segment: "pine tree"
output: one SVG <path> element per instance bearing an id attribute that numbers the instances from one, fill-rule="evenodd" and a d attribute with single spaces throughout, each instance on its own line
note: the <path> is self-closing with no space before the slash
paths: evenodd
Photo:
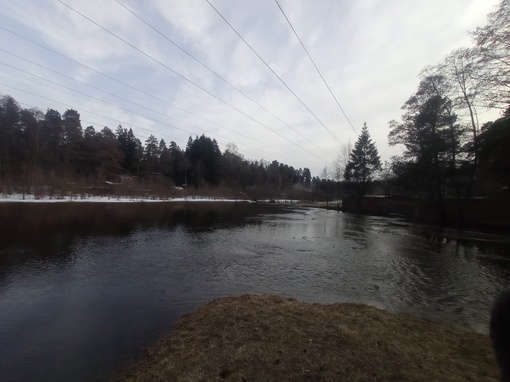
<path id="1" fill-rule="evenodd" d="M 122 166 L 124 170 L 132 174 L 140 175 L 140 171 L 143 157 L 143 147 L 141 142 L 134 134 L 132 128 L 128 129 L 124 128 L 120 125 L 119 125 L 116 132 L 117 138 L 120 144 L 120 148 L 123 154 L 123 159 Z"/>
<path id="2" fill-rule="evenodd" d="M 361 197 L 368 192 L 374 175 L 376 171 L 381 170 L 381 163 L 377 148 L 371 139 L 368 130 L 367 124 L 365 123 L 352 151 L 345 169 L 344 176 L 345 180 L 349 183 L 351 189 L 356 197 L 361 201 Z"/>

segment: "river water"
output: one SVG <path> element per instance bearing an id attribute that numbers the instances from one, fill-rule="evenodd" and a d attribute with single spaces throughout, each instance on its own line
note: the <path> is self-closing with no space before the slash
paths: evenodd
<path id="1" fill-rule="evenodd" d="M 410 223 L 403 220 L 347 214 L 333 211 L 241 203 L 134 203 L 130 204 L 58 203 L 0 203 L 0 374 L 2 381 L 101 381 L 110 379 L 131 360 L 139 356 L 143 349 L 168 332 L 179 317 L 212 298 L 247 293 L 273 293 L 315 302 L 360 302 L 486 333 L 490 308 L 495 295 L 510 284 L 510 236 L 504 232 L 465 231 Z"/>

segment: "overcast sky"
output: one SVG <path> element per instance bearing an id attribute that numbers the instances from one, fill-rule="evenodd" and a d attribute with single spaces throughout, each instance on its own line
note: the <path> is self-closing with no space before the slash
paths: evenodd
<path id="1" fill-rule="evenodd" d="M 365 121 L 384 161 L 403 148 L 387 147 L 388 121 L 401 117 L 400 107 L 416 91 L 419 73 L 424 66 L 437 63 L 455 48 L 472 45 L 467 32 L 486 24 L 486 16 L 498 4 L 496 0 L 277 0 L 349 119 L 342 112 L 294 34 L 275 0 L 208 0 L 117 0 L 0 0 L 0 93 L 12 95 L 23 107 L 54 108 L 62 113 L 69 108 L 79 110 L 84 128 L 92 124 L 98 130 L 107 125 L 114 131 L 117 126 L 131 127 L 142 142 L 151 134 L 184 148 L 189 136 L 205 135 L 216 139 L 223 151 L 227 143 L 235 143 L 247 159 L 277 160 L 295 167 L 310 167 L 314 176 L 338 154 L 341 143 L 354 142 Z M 218 14 L 223 16 L 262 59 L 257 56 Z M 480 122 L 495 118 L 481 114 Z"/>

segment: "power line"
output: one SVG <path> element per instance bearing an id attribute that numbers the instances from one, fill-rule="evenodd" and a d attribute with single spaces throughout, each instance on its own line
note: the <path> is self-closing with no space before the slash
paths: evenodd
<path id="1" fill-rule="evenodd" d="M 275 0 L 275 1 L 279 8 L 281 12 L 287 21 L 294 34 L 297 38 L 306 53 L 326 86 L 330 93 L 333 97 L 336 103 L 345 117 L 349 123 L 354 132 L 357 134 L 357 132 L 347 115 L 329 86 L 321 72 L 302 41 L 283 9 L 278 1 L 279 0 Z"/>
<path id="2" fill-rule="evenodd" d="M 44 79 L 44 78 L 30 73 L 20 69 L 18 69 L 0 62 L 0 64 L 7 66 L 51 83 L 90 98 L 97 102 L 101 102 L 127 112 L 153 121 L 160 124 L 182 131 L 189 135 L 197 134 L 192 132 L 150 117 L 146 116 L 125 108 L 100 99 L 98 98 L 62 85 L 50 80 Z M 28 94 L 54 102 L 62 104 L 68 107 L 73 107 L 73 106 L 32 93 L 7 85 L 3 85 L 9 87 L 10 87 L 16 90 L 24 92 Z M 199 128 L 195 126 L 191 125 L 199 130 L 209 133 L 221 138 L 225 139 L 226 141 L 230 140 L 228 138 L 216 133 L 211 132 L 207 130 Z M 107 117 L 105 117 L 96 113 L 85 110 L 83 110 L 84 112 L 109 119 L 114 121 L 118 120 Z M 151 132 L 151 133 L 160 134 L 154 131 L 150 130 L 146 128 L 137 127 L 137 128 Z M 267 154 L 274 155 L 264 150 L 258 150 Z M 171 139 L 174 138 L 165 134 L 161 134 L 166 136 Z"/>
<path id="3" fill-rule="evenodd" d="M 338 139 L 322 121 L 318 117 L 297 95 L 286 83 L 269 65 L 255 50 L 227 20 L 210 2 L 209 0 L 205 0 L 213 9 L 225 22 L 237 35 L 250 49 L 264 64 L 280 81 L 294 96 L 310 113 L 326 130 L 340 145 L 342 143 Z"/>
<path id="4" fill-rule="evenodd" d="M 81 108 L 81 112 L 97 116 L 98 117 L 108 119 L 120 125 L 124 124 L 125 125 L 133 127 L 139 130 L 146 131 L 150 133 L 157 133 L 149 129 L 131 124 L 131 123 L 123 121 L 106 116 L 93 112 L 82 109 Z M 8 85 L 0 83 L 0 85 L 10 88 L 14 90 L 20 91 L 39 98 L 58 104 L 71 108 L 75 108 L 72 105 L 55 100 L 27 91 Z M 17 102 L 20 104 L 25 105 L 34 109 L 39 109 L 39 107 L 27 104 L 22 102 Z M 97 125 L 105 125 L 97 122 L 92 122 L 85 120 L 80 117 L 80 121 L 91 123 Z M 173 138 L 168 135 L 164 134 L 159 135 L 165 136 L 173 140 Z"/>
<path id="5" fill-rule="evenodd" d="M 61 54 L 45 46 L 27 38 L 1 26 L 0 28 L 21 38 L 29 42 L 47 50 L 55 54 L 90 70 L 123 85 L 150 97 L 158 100 L 167 105 L 171 106 L 197 118 L 214 125 L 245 137 L 259 144 L 267 144 L 228 128 L 201 116 L 155 96 L 154 96 L 128 84 L 79 62 L 71 58 Z M 115 97 L 143 108 L 145 107 L 124 98 L 98 88 L 54 70 L 17 55 L 13 53 L 0 48 L 1 51 L 37 66 L 50 71 L 67 78 Z M 170 117 L 170 118 L 174 119 L 176 118 Z M 182 122 L 188 124 L 190 123 Z"/>
<path id="6" fill-rule="evenodd" d="M 173 73 L 187 82 L 215 98 L 227 106 L 244 115 L 261 126 L 264 127 L 309 154 L 318 158 L 317 156 L 308 150 L 272 129 L 243 111 L 224 100 L 195 82 L 189 79 L 171 68 L 159 60 L 130 43 L 109 30 L 62 1 L 58 0 L 57 1 L 95 25 L 102 29 L 109 34 L 113 36 L 145 56 Z M 319 158 L 322 162 L 324 160 Z"/>
<path id="7" fill-rule="evenodd" d="M 80 121 L 92 125 L 101 125 L 103 124 L 96 122 L 98 121 L 92 121 L 84 119 L 80 117 Z M 21 102 L 16 102 L 19 104 L 34 109 L 40 109 L 36 106 Z M 134 125 L 128 124 L 125 125 L 129 125 L 138 129 L 147 130 L 152 133 L 152 131 Z M 251 155 L 255 157 L 259 156 L 245 150 L 242 151 L 244 152 Z M 159 134 L 166 137 L 172 140 L 173 142 L 173 138 L 165 134 Z M 100 116 L 104 118 L 108 118 L 109 117 Z M 82 112 L 86 112 L 87 114 L 87 111 L 82 110 Z M 56 101 L 52 101 L 58 103 L 60 103 Z M 116 120 L 115 120 L 113 121 L 120 122 Z M 45 97 L 37 96 L 43 98 Z M 184 142 L 183 146 L 183 148 L 185 144 Z"/>
<path id="8" fill-rule="evenodd" d="M 69 79 L 86 86 L 121 100 L 132 104 L 136 106 L 182 123 L 211 134 L 217 134 L 189 123 L 175 118 L 168 115 L 152 109 L 134 102 L 122 97 L 81 81 L 49 68 L 19 56 L 0 48 L 0 51 L 4 52 L 39 67 Z M 43 77 L 34 74 L 2 62 L 0 64 L 4 65 L 13 69 L 27 74 L 70 90 L 88 96 L 88 95 L 67 87 Z M 273 147 L 239 132 L 224 126 L 218 125 L 219 127 L 253 141 L 257 143 L 271 147 Z M 101 100 L 101 102 L 109 103 Z"/>
<path id="9" fill-rule="evenodd" d="M 189 114 L 215 125 L 230 131 L 231 130 L 212 121 L 178 106 L 168 102 L 160 98 L 135 87 L 89 66 L 62 54 L 46 46 L 24 36 L 0 25 L 0 29 L 12 34 L 22 39 L 42 48 L 56 55 L 72 62 L 113 81 L 159 101 L 165 104 L 169 105 Z M 275 131 L 264 125 L 262 126 L 266 128 L 287 141 L 316 158 L 325 163 L 326 161 L 297 144 Z M 246 138 L 259 142 L 250 137 L 246 136 Z"/>
<path id="10" fill-rule="evenodd" d="M 53 81 L 45 79 L 34 74 L 33 76 L 62 87 L 68 90 L 73 91 L 93 99 L 95 101 L 104 103 L 127 112 L 153 121 L 162 125 L 166 126 L 185 132 L 186 134 L 193 135 L 194 133 L 190 131 L 182 129 L 176 126 L 164 122 L 138 113 L 120 106 L 102 100 L 59 84 Z M 147 131 L 151 133 L 163 135 L 173 140 L 175 138 L 166 134 L 162 134 L 149 129 L 133 125 L 127 122 L 122 121 L 93 112 L 87 110 L 81 109 L 83 112 L 103 118 L 111 120 L 116 123 L 127 124 L 132 126 L 138 129 Z M 46 97 L 24 90 L 8 85 L 1 83 L 0 85 L 44 99 L 48 101 L 60 104 L 71 108 L 75 106 Z M 215 134 L 204 129 L 198 129 L 215 135 L 228 141 L 229 139 L 219 134 Z M 272 156 L 273 154 L 259 148 L 258 150 Z M 19 70 L 27 74 L 32 75 L 32 74 L 22 70 Z M 244 150 L 245 152 L 249 153 L 248 151 Z M 251 155 L 258 156 L 251 153 Z M 5 65 L 10 67 L 10 65 Z"/>
<path id="11" fill-rule="evenodd" d="M 161 134 L 152 130 L 142 127 L 134 125 L 128 122 L 123 121 L 109 117 L 93 112 L 81 109 L 82 112 L 93 115 L 113 121 L 120 124 L 128 125 L 137 129 L 164 136 L 172 140 L 175 138 L 165 134 Z M 55 100 L 30 92 L 8 85 L 0 83 L 0 85 L 19 91 L 35 96 L 54 103 L 60 104 L 67 107 L 73 108 L 73 106 L 59 101 Z M 103 125 L 96 122 L 91 122 L 80 118 L 81 121 L 91 123 L 97 125 Z M 35 106 L 26 104 L 20 102 L 20 103 L 33 108 L 38 109 Z M 259 156 L 244 150 L 243 151 L 245 152 L 254 156 L 255 157 Z M 163 124 L 163 122 L 158 122 Z M 273 155 L 267 152 L 266 153 Z"/>
<path id="12" fill-rule="evenodd" d="M 60 53 L 46 46 L 28 38 L 0 25 L 0 29 L 1 29 L 44 49 L 50 52 L 85 68 L 93 72 L 136 91 L 146 96 L 150 97 L 159 101 L 167 105 L 171 106 L 200 119 L 207 122 L 215 125 L 222 128 L 228 129 L 223 126 L 216 123 L 197 114 L 187 110 L 144 91 L 129 84 L 119 80 L 109 75 L 95 69 L 89 66 L 71 58 Z M 5 52 L 28 62 L 34 63 L 30 61 L 25 59 L 6 51 Z M 41 65 L 33 63 L 39 66 Z M 249 139 L 253 138 L 248 137 Z"/>
<path id="13" fill-rule="evenodd" d="M 90 98 L 97 102 L 100 102 L 105 104 L 128 112 L 139 116 L 148 119 L 158 122 L 163 123 L 163 122 L 154 119 L 122 107 L 109 102 L 87 94 L 78 90 L 76 90 L 56 82 L 37 75 L 33 74 L 21 69 L 16 68 L 10 65 L 0 62 L 0 64 L 6 66 L 24 73 L 53 84 L 68 90 Z M 185 130 L 173 125 L 167 124 L 169 126 L 182 131 L 187 132 L 185 133 L 193 134 L 192 132 Z M 168 116 L 162 114 L 167 117 L 172 118 Z"/>
<path id="14" fill-rule="evenodd" d="M 111 96 L 145 109 L 156 113 L 161 114 L 160 112 L 151 109 L 127 99 L 92 85 L 69 76 L 40 64 L 22 57 L 13 53 L 0 48 L 0 51 L 6 53 L 31 64 L 54 73 L 58 75 L 76 82 L 83 85 L 104 93 Z M 48 81 L 47 79 L 25 71 L 16 67 L 0 62 L 2 64 L 17 70 L 39 78 Z M 173 119 L 175 118 L 169 117 Z"/>
<path id="15" fill-rule="evenodd" d="M 148 129 L 117 120 L 115 119 L 100 115 L 96 113 L 89 112 L 85 110 L 80 110 L 83 112 L 88 113 L 104 118 L 109 119 L 116 122 L 116 123 L 128 125 L 137 129 L 141 130 L 145 130 L 151 133 L 157 133 Z M 61 102 L 49 99 L 48 98 L 31 93 L 30 94 L 40 98 L 45 99 L 49 101 L 61 104 L 68 107 L 72 107 L 71 106 Z M 104 125 L 95 121 L 91 121 L 84 119 L 80 117 L 80 121 L 85 122 L 92 125 Z M 16 101 L 19 104 L 34 109 L 39 110 L 39 107 L 25 103 Z M 250 152 L 243 149 L 243 152 L 257 158 L 260 156 Z M 168 138 L 173 142 L 174 138 L 168 135 L 164 134 L 159 134 Z M 24 91 L 4 84 L 0 84 L 2 85 L 17 90 Z M 183 147 L 185 146 L 186 142 L 184 142 Z"/>
<path id="16" fill-rule="evenodd" d="M 140 16 L 121 2 L 119 0 L 115 0 L 117 3 L 150 28 L 157 33 L 200 65 L 225 83 L 261 108 L 280 122 L 291 129 L 300 136 L 320 150 L 328 155 L 332 156 L 332 155 L 306 137 L 293 127 L 286 123 L 273 113 L 233 84 L 226 79 L 200 60 L 190 53 L 188 51 L 157 29 L 147 21 Z"/>
<path id="17" fill-rule="evenodd" d="M 74 106 L 69 104 L 65 103 L 31 92 L 9 85 L 2 83 L 0 85 L 34 96 L 44 99 L 48 101 L 63 105 L 67 107 L 74 108 Z M 129 112 L 140 116 L 149 119 L 151 119 L 156 122 L 182 131 L 188 134 L 192 135 L 193 133 L 189 131 L 185 130 L 169 124 L 141 115 L 135 112 L 130 111 L 127 109 L 111 104 L 111 105 Z M 95 115 L 99 117 L 108 119 L 112 121 L 131 125 L 129 123 L 123 122 L 117 119 L 101 115 L 97 113 L 82 109 L 80 109 L 84 112 L 90 114 Z M 152 133 L 157 133 L 149 129 L 141 127 L 136 127 L 142 130 L 145 130 Z M 90 96 L 88 97 L 95 98 Z"/>
<path id="18" fill-rule="evenodd" d="M 168 104 L 168 102 L 162 99 L 128 84 L 113 77 L 107 74 L 101 72 L 85 64 L 81 63 L 50 48 L 11 30 L 1 25 L 0 24 L 0 29 L 12 34 L 31 43 L 40 47 L 76 64 L 86 68 L 91 71 L 92 71 L 109 79 L 130 88 L 159 101 L 163 103 Z"/>

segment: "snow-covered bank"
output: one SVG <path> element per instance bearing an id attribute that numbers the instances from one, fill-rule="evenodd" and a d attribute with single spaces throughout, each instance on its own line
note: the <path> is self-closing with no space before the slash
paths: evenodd
<path id="1" fill-rule="evenodd" d="M 8 195 L 3 193 L 0 197 L 0 203 L 7 202 L 49 203 L 70 202 L 82 203 L 82 202 L 105 203 L 121 203 L 144 202 L 150 203 L 173 202 L 242 202 L 255 203 L 255 201 L 243 199 L 234 199 L 215 197 L 189 196 L 185 197 L 161 199 L 133 197 L 96 196 L 74 197 L 75 196 L 55 197 L 44 196 L 36 198 L 33 194 L 12 194 Z M 262 200 L 258 202 L 293 203 L 297 202 L 294 200 Z"/>
<path id="2" fill-rule="evenodd" d="M 37 198 L 33 195 L 29 194 L 24 195 L 20 194 L 13 194 L 11 195 L 0 195 L 0 202 L 19 202 L 42 203 L 76 202 L 79 203 L 83 202 L 104 203 L 118 203 L 141 202 L 153 203 L 156 202 L 234 202 L 250 202 L 246 200 L 240 200 L 219 198 L 199 197 L 185 197 L 162 199 L 131 197 L 98 196 L 74 197 L 70 196 L 60 197 L 52 197 L 46 196 Z"/>

